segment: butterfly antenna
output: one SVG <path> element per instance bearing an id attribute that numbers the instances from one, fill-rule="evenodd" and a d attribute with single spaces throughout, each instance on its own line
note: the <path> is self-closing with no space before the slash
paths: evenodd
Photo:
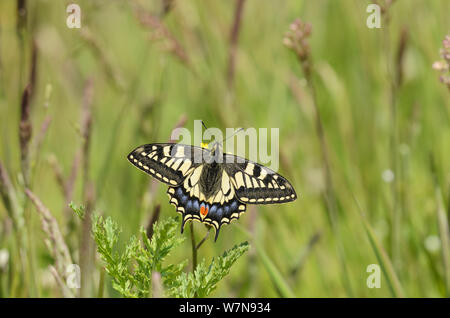
<path id="1" fill-rule="evenodd" d="M 231 136 L 229 136 L 223 139 L 223 140 L 219 143 L 224 144 L 222 143 L 229 139 L 233 137 L 243 130 L 242 126 L 241 128 L 240 128 L 234 132 Z"/>

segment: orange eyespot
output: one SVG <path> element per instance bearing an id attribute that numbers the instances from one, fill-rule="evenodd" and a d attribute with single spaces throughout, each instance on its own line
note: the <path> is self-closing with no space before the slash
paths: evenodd
<path id="1" fill-rule="evenodd" d="M 200 213 L 204 218 L 208 213 L 208 207 L 206 207 L 202 205 L 200 208 Z"/>

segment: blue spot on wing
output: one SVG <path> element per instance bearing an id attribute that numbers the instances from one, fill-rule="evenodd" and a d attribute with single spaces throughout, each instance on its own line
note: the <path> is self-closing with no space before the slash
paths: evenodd
<path id="1" fill-rule="evenodd" d="M 222 207 L 218 207 L 216 214 L 216 218 L 218 218 L 220 220 L 223 216 L 223 209 Z"/>
<path id="2" fill-rule="evenodd" d="M 196 199 L 194 199 L 193 204 L 193 208 L 195 211 L 199 211 L 199 201 Z"/>
<path id="3" fill-rule="evenodd" d="M 193 205 L 191 200 L 189 200 L 186 205 L 185 208 L 186 212 L 190 212 L 192 209 L 192 207 Z"/>

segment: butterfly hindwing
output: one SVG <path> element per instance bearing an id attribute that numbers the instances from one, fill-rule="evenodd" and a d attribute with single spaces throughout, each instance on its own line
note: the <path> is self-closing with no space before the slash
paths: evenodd
<path id="1" fill-rule="evenodd" d="M 297 198 L 296 192 L 290 183 L 283 177 L 272 170 L 257 163 L 232 155 L 226 154 L 225 157 L 226 162 L 235 162 L 224 165 L 224 168 L 231 177 L 235 187 L 235 191 L 237 196 L 241 202 L 252 204 L 268 204 L 281 203 L 293 201 Z"/>
<path id="2" fill-rule="evenodd" d="M 235 198 L 223 203 L 217 202 L 204 202 L 195 196 L 191 196 L 187 190 L 181 186 L 179 187 L 169 187 L 167 192 L 169 197 L 169 202 L 175 206 L 177 212 L 182 215 L 181 232 L 183 232 L 185 223 L 190 220 L 193 220 L 210 225 L 215 228 L 215 241 L 217 239 L 221 226 L 225 224 L 228 224 L 235 219 L 239 219 L 240 215 L 246 211 L 246 205 L 240 202 Z"/>

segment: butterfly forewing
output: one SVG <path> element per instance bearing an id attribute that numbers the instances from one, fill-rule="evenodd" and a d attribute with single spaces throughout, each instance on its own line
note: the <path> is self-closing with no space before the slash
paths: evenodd
<path id="1" fill-rule="evenodd" d="M 182 184 L 188 174 L 201 163 L 201 156 L 202 148 L 169 143 L 162 143 L 160 144 L 149 144 L 141 146 L 132 151 L 128 156 L 129 161 L 138 168 L 151 175 L 160 181 L 172 186 L 177 186 Z"/>
<path id="2" fill-rule="evenodd" d="M 270 204 L 294 201 L 297 197 L 294 189 L 290 183 L 283 177 L 272 170 L 257 163 L 247 160 L 240 162 L 243 158 L 227 154 L 225 156 L 225 162 L 230 162 L 223 167 L 233 180 L 236 194 L 240 201 L 251 204 Z"/>

